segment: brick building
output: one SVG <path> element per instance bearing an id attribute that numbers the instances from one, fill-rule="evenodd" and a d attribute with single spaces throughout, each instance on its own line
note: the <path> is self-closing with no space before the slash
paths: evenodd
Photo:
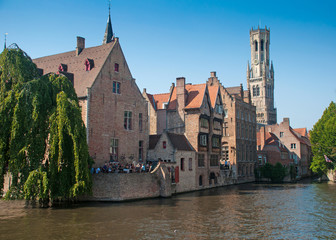
<path id="1" fill-rule="evenodd" d="M 306 128 L 294 129 L 290 127 L 290 122 L 289 118 L 284 118 L 280 124 L 276 124 L 265 126 L 265 132 L 271 133 L 275 135 L 284 146 L 291 152 L 289 157 L 293 162 L 296 166 L 297 173 L 298 177 L 304 177 L 310 175 L 310 168 L 309 170 L 312 155 L 311 150 L 311 145 L 308 136 Z M 259 131 L 262 136 L 262 127 Z"/>
<path id="2" fill-rule="evenodd" d="M 249 91 L 244 91 L 242 85 L 235 87 L 225 87 L 221 84 L 216 75 L 216 72 L 211 72 L 211 75 L 207 82 L 208 87 L 215 86 L 220 88 L 221 100 L 224 105 L 223 132 L 222 143 L 222 160 L 230 163 L 233 173 L 233 178 L 240 182 L 249 182 L 254 181 L 254 169 L 256 166 L 256 107 L 252 105 L 251 99 Z"/>
<path id="3" fill-rule="evenodd" d="M 165 164 L 170 172 L 172 180 L 172 192 L 176 193 L 181 192 L 191 191 L 196 189 L 196 153 L 195 149 L 191 146 L 184 134 L 177 134 L 166 132 L 161 133 L 163 134 L 155 135 L 150 135 L 149 140 L 148 161 L 161 161 L 161 164 Z"/>
<path id="4" fill-rule="evenodd" d="M 156 111 L 154 117 L 150 117 L 150 129 L 157 128 L 159 135 L 162 129 L 157 127 L 159 122 L 165 126 L 165 131 L 178 134 L 184 134 L 191 145 L 197 152 L 196 159 L 196 182 L 197 188 L 217 186 L 220 175 L 221 146 L 223 117 L 223 107 L 220 95 L 220 91 L 218 86 L 207 86 L 207 84 L 200 84 L 194 85 L 185 83 L 185 78 L 177 78 L 176 83 L 172 85 L 168 94 L 152 95 L 144 91 L 144 95 L 151 105 L 152 110 Z M 163 112 L 158 114 L 159 110 Z"/>
<path id="5" fill-rule="evenodd" d="M 85 48 L 85 38 L 77 37 L 77 46 L 75 51 L 68 52 L 35 59 L 33 61 L 44 73 L 55 72 L 66 75 L 73 84 L 79 100 L 80 106 L 82 110 L 82 118 L 85 124 L 87 131 L 87 140 L 89 147 L 89 152 L 95 162 L 95 166 L 99 166 L 103 165 L 105 161 L 119 161 L 124 162 L 145 161 L 148 147 L 148 112 L 147 103 L 140 92 L 128 66 L 118 39 L 113 33 L 110 15 L 109 15 L 102 45 L 94 47 Z"/>
<path id="6" fill-rule="evenodd" d="M 292 153 L 280 140 L 274 133 L 265 131 L 265 127 L 261 127 L 257 135 L 257 149 L 258 165 L 261 166 L 267 163 L 274 165 L 279 162 L 284 166 L 288 167 L 288 170 L 290 165 L 295 165 L 298 163 L 291 157 Z"/>

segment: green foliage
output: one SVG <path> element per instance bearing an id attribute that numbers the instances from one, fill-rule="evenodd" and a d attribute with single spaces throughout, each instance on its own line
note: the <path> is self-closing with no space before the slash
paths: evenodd
<path id="1" fill-rule="evenodd" d="M 79 195 L 90 191 L 91 181 L 88 166 L 90 162 L 86 140 L 85 126 L 82 121 L 77 96 L 71 83 L 66 77 L 53 74 L 46 75 L 38 78 L 36 65 L 26 55 L 21 49 L 5 49 L 0 56 L 1 91 L 0 96 L 0 123 L 2 127 L 0 131 L 0 185 L 2 190 L 4 174 L 9 171 L 12 177 L 11 188 L 4 197 L 10 199 L 24 197 L 31 200 L 38 198 L 45 202 L 47 198 L 64 200 L 74 198 Z"/>
<path id="2" fill-rule="evenodd" d="M 43 172 L 41 168 L 37 169 L 39 170 L 35 170 L 31 171 L 24 185 L 24 195 L 26 200 L 30 200 L 34 201 L 38 198 L 41 202 L 45 202 L 48 201 L 49 197 L 48 193 L 49 189 L 48 182 L 48 177 L 46 172 Z"/>
<path id="3" fill-rule="evenodd" d="M 336 163 L 335 165 L 336 159 L 336 104 L 333 102 L 331 102 L 328 108 L 324 112 L 321 118 L 317 122 L 310 133 L 310 139 L 312 146 L 313 159 L 310 167 L 312 171 L 320 175 L 327 172 L 330 169 L 336 169 Z M 327 163 L 324 157 L 325 154 L 329 159 L 333 161 L 333 163 Z"/>
<path id="4" fill-rule="evenodd" d="M 284 178 L 288 173 L 287 172 L 287 168 L 284 166 L 279 162 L 278 162 L 273 166 L 272 164 L 268 163 L 267 163 L 259 169 L 261 177 L 264 178 L 266 178 L 272 181 L 273 182 L 282 182 Z"/>

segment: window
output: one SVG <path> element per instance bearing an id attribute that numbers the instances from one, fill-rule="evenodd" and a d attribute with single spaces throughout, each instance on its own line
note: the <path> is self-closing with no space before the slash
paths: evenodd
<path id="1" fill-rule="evenodd" d="M 215 108 L 215 112 L 218 114 L 222 114 L 223 112 L 223 106 L 222 105 L 218 105 L 216 104 Z"/>
<path id="2" fill-rule="evenodd" d="M 112 138 L 110 144 L 110 161 L 118 161 L 118 139 Z"/>
<path id="3" fill-rule="evenodd" d="M 228 161 L 229 159 L 229 147 L 227 146 L 223 146 L 222 150 L 223 154 L 223 160 Z"/>
<path id="4" fill-rule="evenodd" d="M 184 167 L 185 162 L 184 164 L 184 158 L 181 158 L 180 167 L 181 167 L 181 171 L 184 171 L 185 169 L 185 165 Z"/>
<path id="5" fill-rule="evenodd" d="M 139 141 L 139 161 L 142 162 L 143 160 L 143 141 Z"/>
<path id="6" fill-rule="evenodd" d="M 256 87 L 256 96 L 259 96 L 260 94 L 260 90 L 258 84 Z"/>
<path id="7" fill-rule="evenodd" d="M 296 149 L 296 143 L 291 143 L 291 149 Z"/>
<path id="8" fill-rule="evenodd" d="M 132 112 L 130 111 L 125 111 L 124 114 L 124 129 L 129 130 L 133 129 L 132 128 Z"/>
<path id="9" fill-rule="evenodd" d="M 200 124 L 202 128 L 207 128 L 208 130 L 209 126 L 209 122 L 208 119 L 202 118 L 200 120 Z"/>
<path id="10" fill-rule="evenodd" d="M 192 158 L 189 158 L 189 171 L 192 171 Z"/>
<path id="11" fill-rule="evenodd" d="M 253 42 L 255 43 L 255 51 L 258 51 L 258 42 L 257 41 Z"/>
<path id="12" fill-rule="evenodd" d="M 228 136 L 228 123 L 226 122 L 224 122 L 224 128 L 223 126 L 224 133 L 223 131 L 224 135 L 224 136 Z"/>
<path id="13" fill-rule="evenodd" d="M 221 130 L 221 123 L 218 121 L 214 120 L 214 130 Z"/>
<path id="14" fill-rule="evenodd" d="M 142 113 L 139 113 L 139 130 L 141 133 L 143 129 L 142 128 Z"/>
<path id="15" fill-rule="evenodd" d="M 119 64 L 117 63 L 115 63 L 114 70 L 115 72 L 119 72 Z"/>
<path id="16" fill-rule="evenodd" d="M 115 81 L 113 81 L 113 93 L 121 94 L 120 93 L 120 83 Z"/>
<path id="17" fill-rule="evenodd" d="M 261 40 L 260 45 L 260 50 L 263 51 L 264 51 L 264 40 Z"/>
<path id="18" fill-rule="evenodd" d="M 210 166 L 218 166 L 218 155 L 216 155 L 212 154 L 211 156 L 210 154 Z"/>
<path id="19" fill-rule="evenodd" d="M 198 167 L 204 167 L 205 166 L 204 161 L 204 156 L 206 155 L 202 154 L 198 154 Z"/>
<path id="20" fill-rule="evenodd" d="M 226 109 L 224 109 L 224 117 L 227 118 L 228 118 L 228 110 Z"/>
<path id="21" fill-rule="evenodd" d="M 163 149 L 166 149 L 166 141 L 163 141 Z"/>
<path id="22" fill-rule="evenodd" d="M 216 136 L 213 136 L 212 139 L 212 147 L 215 148 L 219 148 L 220 146 L 220 137 Z"/>
<path id="23" fill-rule="evenodd" d="M 256 96 L 256 88 L 257 87 L 253 86 L 253 96 Z"/>
<path id="24" fill-rule="evenodd" d="M 205 134 L 201 135 L 200 134 L 199 144 L 202 146 L 207 146 L 207 135 L 203 135 Z"/>
<path id="25" fill-rule="evenodd" d="M 280 137 L 283 137 L 284 136 L 284 132 L 280 132 Z"/>

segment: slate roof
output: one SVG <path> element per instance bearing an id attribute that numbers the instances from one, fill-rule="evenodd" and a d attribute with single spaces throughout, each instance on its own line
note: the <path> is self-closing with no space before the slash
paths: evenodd
<path id="1" fill-rule="evenodd" d="M 184 134 L 179 134 L 169 133 L 168 132 L 166 133 L 171 143 L 176 150 L 187 151 L 195 151 L 195 150 L 188 141 Z M 156 146 L 160 139 L 162 135 L 161 134 L 159 135 L 150 135 L 149 138 L 149 149 L 151 150 L 155 149 Z"/>
<path id="2" fill-rule="evenodd" d="M 226 88 L 227 92 L 231 95 L 240 95 L 241 93 L 241 87 L 239 86 L 235 87 L 228 87 Z"/>
<path id="3" fill-rule="evenodd" d="M 39 58 L 32 60 L 37 66 L 38 68 L 43 69 L 43 75 L 51 72 L 57 73 L 59 69 L 60 64 L 66 64 L 67 68 L 67 72 L 73 74 L 73 81 L 74 87 L 78 97 L 86 96 L 88 87 L 91 87 L 104 64 L 107 58 L 115 45 L 117 41 L 115 41 L 95 47 L 85 48 L 82 51 L 77 57 L 76 55 L 76 51 L 72 51 L 49 56 Z M 84 62 L 88 59 L 94 61 L 94 67 L 90 71 L 86 71 Z"/>

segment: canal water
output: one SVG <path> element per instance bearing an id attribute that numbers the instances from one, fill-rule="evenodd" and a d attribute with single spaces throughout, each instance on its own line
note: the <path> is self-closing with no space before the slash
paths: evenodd
<path id="1" fill-rule="evenodd" d="M 154 199 L 123 203 L 84 203 L 68 208 L 54 208 L 44 209 L 25 207 L 22 201 L 9 202 L 0 200 L 0 239 L 41 239 L 45 240 L 58 239 L 336 239 L 336 184 L 320 183 L 300 183 L 275 185 L 263 184 L 246 184 L 219 188 L 178 195 L 168 199 Z"/>

